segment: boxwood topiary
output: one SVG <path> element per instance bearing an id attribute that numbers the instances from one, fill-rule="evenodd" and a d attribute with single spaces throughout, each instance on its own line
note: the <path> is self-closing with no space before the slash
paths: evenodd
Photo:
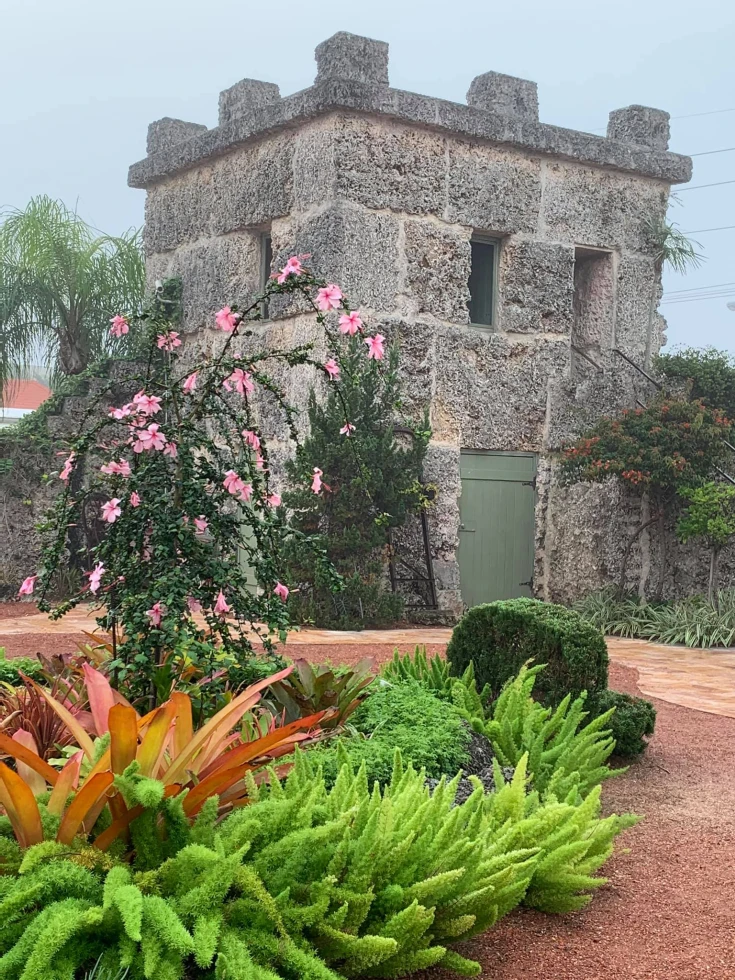
<path id="1" fill-rule="evenodd" d="M 453 674 L 460 675 L 472 660 L 479 689 L 488 683 L 493 697 L 497 697 L 506 681 L 518 674 L 524 663 L 531 659 L 538 664 L 547 664 L 546 669 L 539 675 L 534 693 L 535 699 L 548 706 L 556 706 L 569 692 L 574 697 L 585 689 L 592 695 L 607 688 L 608 668 L 608 654 L 603 634 L 574 611 L 561 606 L 525 598 L 482 604 L 469 610 L 454 630 L 446 652 Z"/>
<path id="2" fill-rule="evenodd" d="M 640 754 L 646 747 L 646 738 L 654 734 L 656 710 L 648 700 L 612 690 L 605 690 L 597 693 L 588 706 L 592 715 L 596 717 L 614 707 L 615 711 L 606 725 L 615 740 L 614 754 L 623 757 L 632 757 Z"/>

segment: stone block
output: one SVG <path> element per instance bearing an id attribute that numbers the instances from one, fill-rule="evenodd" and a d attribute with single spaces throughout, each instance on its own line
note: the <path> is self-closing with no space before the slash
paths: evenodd
<path id="1" fill-rule="evenodd" d="M 537 226 L 541 197 L 541 167 L 539 158 L 530 158 L 517 152 L 495 147 L 474 145 L 452 140 L 449 144 L 449 162 L 447 216 L 449 221 L 465 224 L 484 233 L 507 234 L 519 232 L 534 232 Z"/>
<path id="2" fill-rule="evenodd" d="M 409 305 L 417 313 L 428 313 L 440 319 L 458 323 L 469 323 L 468 303 L 469 299 L 470 251 L 469 236 L 464 237 L 451 228 L 428 220 L 407 220 L 404 225 L 405 233 L 405 253 L 406 269 L 405 284 Z"/>
<path id="3" fill-rule="evenodd" d="M 317 84 L 333 78 L 344 79 L 389 86 L 388 72 L 389 46 L 386 42 L 379 41 L 345 32 L 338 32 L 318 45 L 315 51 L 317 66 Z"/>
<path id="4" fill-rule="evenodd" d="M 278 136 L 248 148 L 239 150 L 196 169 L 190 170 L 149 188 L 146 201 L 145 246 L 148 254 L 174 249 L 180 245 L 266 223 L 291 211 L 293 204 L 293 164 L 294 140 L 287 136 Z"/>
<path id="5" fill-rule="evenodd" d="M 634 407 L 638 390 L 628 370 L 619 358 L 609 358 L 605 363 L 604 375 L 590 370 L 585 378 L 573 378 L 568 375 L 551 378 L 548 385 L 548 421 L 546 435 L 546 448 L 555 451 L 575 440 L 603 416 L 618 414 L 622 409 Z"/>
<path id="6" fill-rule="evenodd" d="M 544 545 L 548 593 L 546 597 L 551 602 L 569 603 L 587 593 L 598 590 L 614 581 L 618 573 L 624 542 L 640 520 L 639 500 L 628 496 L 619 482 L 612 480 L 603 484 L 578 484 L 567 487 L 561 486 L 556 479 L 552 479 L 547 510 L 547 525 Z"/>
<path id="7" fill-rule="evenodd" d="M 219 98 L 219 127 L 227 126 L 242 118 L 254 109 L 279 101 L 280 93 L 278 85 L 267 82 L 246 78 L 220 93 Z"/>
<path id="8" fill-rule="evenodd" d="M 607 138 L 648 147 L 665 152 L 668 148 L 670 135 L 670 116 L 667 111 L 639 105 L 632 105 L 627 107 L 615 110 L 610 113 L 607 129 Z"/>
<path id="9" fill-rule="evenodd" d="M 506 75 L 498 72 L 490 71 L 474 78 L 467 93 L 467 104 L 472 107 L 532 121 L 538 121 L 539 114 L 537 84 L 531 81 Z"/>
<path id="10" fill-rule="evenodd" d="M 157 279 L 179 276 L 182 280 L 183 330 L 187 332 L 214 327 L 214 314 L 225 304 L 243 307 L 259 293 L 261 261 L 260 239 L 258 235 L 245 233 L 210 240 L 178 249 L 174 252 L 150 256 L 147 261 L 147 278 L 150 285 Z"/>
<path id="11" fill-rule="evenodd" d="M 423 478 L 426 483 L 434 484 L 438 489 L 437 496 L 427 514 L 429 527 L 430 551 L 435 563 L 440 561 L 456 565 L 456 551 L 458 546 L 459 510 L 459 498 L 461 494 L 460 461 L 460 446 L 447 445 L 432 441 L 427 448 L 423 471 Z"/>
<path id="12" fill-rule="evenodd" d="M 401 383 L 402 413 L 417 423 L 423 419 L 425 412 L 430 411 L 435 364 L 435 324 L 399 317 L 371 316 L 367 318 L 364 325 L 370 333 L 379 332 L 385 336 L 388 344 L 396 344 L 399 352 L 399 375 Z"/>
<path id="13" fill-rule="evenodd" d="M 338 201 L 319 213 L 276 223 L 272 228 L 274 268 L 280 268 L 291 254 L 309 253 L 308 267 L 317 275 L 339 284 L 355 308 L 366 307 L 378 310 L 394 310 L 399 285 L 398 270 L 398 251 L 399 221 L 389 214 L 379 214 Z M 272 302 L 272 315 L 289 315 L 299 308 L 290 298 L 285 297 Z"/>
<path id="14" fill-rule="evenodd" d="M 149 155 L 166 150 L 190 139 L 206 131 L 208 127 L 204 125 L 168 117 L 149 123 L 148 129 L 146 150 Z"/>
<path id="15" fill-rule="evenodd" d="M 504 336 L 471 327 L 454 327 L 446 325 L 437 329 L 435 358 L 436 366 L 431 416 L 434 438 L 470 449 L 486 449 L 500 451 L 539 451 L 544 442 L 547 411 L 547 392 L 549 377 L 567 373 L 569 362 L 569 340 L 540 340 L 534 343 L 513 341 Z"/>
<path id="16" fill-rule="evenodd" d="M 337 177 L 336 142 L 336 125 L 333 117 L 313 122 L 298 131 L 293 137 L 293 198 L 295 210 L 307 210 L 315 206 L 321 206 L 336 196 Z"/>
<path id="17" fill-rule="evenodd" d="M 661 275 L 657 273 L 654 259 L 647 256 L 623 252 L 618 263 L 615 340 L 617 346 L 643 367 L 647 352 L 657 354 L 662 342 L 661 319 L 655 312 L 662 294 Z M 654 317 L 650 316 L 653 302 Z M 649 338 L 649 320 L 651 333 Z"/>
<path id="18" fill-rule="evenodd" d="M 574 249 L 568 246 L 542 242 L 512 239 L 503 243 L 500 256 L 498 307 L 498 329 L 508 332 L 529 333 L 541 332 L 571 333 L 574 311 Z"/>
<path id="19" fill-rule="evenodd" d="M 648 223 L 666 215 L 669 187 L 659 181 L 645 180 L 617 172 L 586 168 L 558 161 L 549 161 L 544 164 L 542 209 L 543 213 L 543 238 L 581 246 L 588 246 L 606 249 L 619 248 L 647 252 L 653 247 Z"/>
<path id="20" fill-rule="evenodd" d="M 412 214 L 443 213 L 445 204 L 446 162 L 444 140 L 430 133 L 387 122 L 354 117 L 340 117 L 335 136 L 334 154 L 337 177 L 337 191 L 340 196 L 375 209 L 388 209 Z"/>

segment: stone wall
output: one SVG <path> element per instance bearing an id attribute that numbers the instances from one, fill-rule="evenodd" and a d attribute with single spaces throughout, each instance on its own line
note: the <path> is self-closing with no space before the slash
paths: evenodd
<path id="1" fill-rule="evenodd" d="M 208 328 L 218 305 L 257 294 L 262 275 L 262 234 L 271 234 L 275 268 L 291 254 L 310 253 L 309 266 L 340 285 L 360 311 L 367 328 L 399 342 L 407 410 L 417 418 L 428 408 L 433 434 L 424 476 L 441 488 L 431 515 L 432 555 L 442 608 L 456 611 L 462 606 L 457 562 L 460 449 L 531 451 L 539 454 L 535 589 L 544 598 L 566 600 L 615 576 L 626 531 L 637 519 L 636 506 L 616 487 L 559 487 L 555 474 L 554 451 L 600 415 L 651 397 L 646 383 L 612 351 L 616 346 L 641 363 L 661 345 L 663 322 L 657 315 L 649 337 L 649 303 L 661 296 L 648 224 L 665 216 L 670 185 L 690 178 L 691 161 L 667 152 L 668 114 L 639 106 L 613 111 L 605 138 L 539 123 L 536 84 L 491 72 L 472 81 L 466 106 L 388 88 L 386 44 L 340 33 L 317 47 L 317 80 L 312 89 L 281 99 L 275 86 L 247 79 L 221 95 L 219 127 L 211 130 L 169 119 L 151 125 L 148 158 L 130 168 L 130 184 L 147 189 L 145 240 L 150 279 L 180 274 L 184 284 L 185 328 L 192 344 L 217 343 Z M 496 322 L 491 330 L 469 325 L 470 236 L 479 232 L 500 239 Z M 258 328 L 259 339 L 276 346 L 313 338 L 314 324 L 293 301 L 279 301 L 271 306 L 271 321 Z M 630 565 L 631 585 L 646 579 L 646 540 Z M 291 383 L 293 396 L 303 404 L 308 385 L 301 376 Z M 595 363 L 574 352 L 580 347 Z"/>
<path id="2" fill-rule="evenodd" d="M 4 428 L 0 434 L 0 599 L 15 597 L 24 578 L 36 572 L 41 555 L 42 543 L 36 525 L 44 519 L 63 487 L 58 475 L 63 459 L 68 453 L 70 443 L 78 434 L 86 414 L 101 392 L 113 386 L 105 397 L 104 404 L 121 404 L 134 393 L 126 382 L 129 376 L 139 371 L 142 366 L 121 361 L 107 363 L 97 377 L 67 378 L 64 385 L 71 394 L 54 396 L 38 410 L 24 419 L 18 426 Z"/>

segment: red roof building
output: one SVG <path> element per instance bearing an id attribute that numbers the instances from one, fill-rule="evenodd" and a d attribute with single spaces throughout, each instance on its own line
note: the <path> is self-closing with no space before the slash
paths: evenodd
<path id="1" fill-rule="evenodd" d="M 6 385 L 0 404 L 0 425 L 12 424 L 36 409 L 51 396 L 52 392 L 47 386 L 35 380 L 13 380 Z"/>

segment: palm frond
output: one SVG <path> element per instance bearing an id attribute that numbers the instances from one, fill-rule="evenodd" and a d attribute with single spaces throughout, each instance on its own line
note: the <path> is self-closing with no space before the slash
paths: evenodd
<path id="1" fill-rule="evenodd" d="M 63 203 L 43 196 L 33 198 L 25 209 L 4 212 L 0 229 L 0 391 L 9 378 L 24 372 L 34 363 L 46 364 L 54 375 L 58 370 L 76 373 L 97 358 L 124 353 L 129 340 L 112 338 L 109 333 L 109 318 L 119 312 L 134 314 L 142 301 L 145 277 L 140 235 L 136 230 L 117 237 L 97 233 Z"/>

